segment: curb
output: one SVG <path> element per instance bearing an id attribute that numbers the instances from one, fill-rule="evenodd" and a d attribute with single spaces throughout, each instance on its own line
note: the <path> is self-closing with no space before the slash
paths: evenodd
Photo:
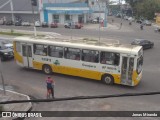
<path id="1" fill-rule="evenodd" d="M 26 97 L 29 101 L 30 99 L 31 98 L 27 95 L 13 91 L 9 90 L 4 90 L 7 92 L 8 92 L 22 96 Z M 25 109 L 21 111 L 28 112 L 32 109 L 32 103 L 30 101 L 29 103 Z M 16 117 L 18 118 L 14 118 L 12 119 L 17 119 L 18 120 L 20 118 Z M 0 90 L 3 90 L 1 87 Z M 6 118 L 5 118 L 6 120 L 8 119 Z M 10 112 L 12 112 L 11 110 Z M 9 119 L 10 119 L 10 118 L 9 117 Z"/>

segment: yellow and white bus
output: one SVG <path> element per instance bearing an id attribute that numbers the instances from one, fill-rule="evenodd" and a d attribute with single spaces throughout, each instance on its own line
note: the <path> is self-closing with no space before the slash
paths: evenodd
<path id="1" fill-rule="evenodd" d="M 62 38 L 29 37 L 18 37 L 14 39 L 14 55 L 16 63 L 20 66 L 39 70 L 43 70 L 47 74 L 51 74 L 52 72 L 82 77 L 97 80 L 101 80 L 107 84 L 113 84 L 113 83 L 126 85 L 130 86 L 134 86 L 138 84 L 142 77 L 143 52 L 142 46 L 128 45 L 122 45 L 118 44 L 114 45 L 114 44 L 110 45 L 103 43 L 98 44 L 92 41 L 88 41 L 82 42 L 82 40 L 72 41 L 68 41 L 61 37 Z"/>

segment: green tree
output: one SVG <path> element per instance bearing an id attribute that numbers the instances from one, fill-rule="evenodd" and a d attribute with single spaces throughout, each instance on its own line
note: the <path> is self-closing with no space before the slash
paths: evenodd
<path id="1" fill-rule="evenodd" d="M 150 19 L 150 20 L 154 18 L 155 11 L 156 12 L 160 12 L 160 0 L 126 0 L 126 2 L 130 4 L 135 13 L 136 17 L 144 17 L 146 19 Z"/>

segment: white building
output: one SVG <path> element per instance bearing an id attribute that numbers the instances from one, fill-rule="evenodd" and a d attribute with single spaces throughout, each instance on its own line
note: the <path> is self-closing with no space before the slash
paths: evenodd
<path id="1" fill-rule="evenodd" d="M 104 18 L 104 15 L 105 3 L 100 0 L 97 3 L 97 0 L 37 0 L 37 6 L 34 6 L 34 15 L 32 14 L 32 11 L 31 0 L 0 0 L 0 19 L 4 17 L 8 20 L 15 20 L 17 17 L 20 18 L 25 21 L 33 22 L 33 16 L 34 16 L 35 19 L 35 20 L 39 20 L 42 22 L 46 21 L 47 22 L 50 24 L 52 22 L 57 22 L 61 24 L 63 24 L 68 21 L 72 20 L 76 22 L 80 22 L 85 23 L 90 19 L 91 19 L 95 18 L 99 16 L 99 12 L 102 18 Z"/>
<path id="2" fill-rule="evenodd" d="M 72 21 L 76 22 L 85 23 L 87 22 L 88 15 L 92 13 L 92 11 L 88 5 L 88 4 L 82 1 L 82 2 L 78 0 L 79 1 L 75 0 L 44 0 L 46 1 L 42 1 L 39 3 L 40 17 L 40 21 L 42 22 L 44 21 L 50 24 L 50 23 L 55 22 L 60 23 L 58 24 L 63 24 L 67 22 L 72 20 Z"/>

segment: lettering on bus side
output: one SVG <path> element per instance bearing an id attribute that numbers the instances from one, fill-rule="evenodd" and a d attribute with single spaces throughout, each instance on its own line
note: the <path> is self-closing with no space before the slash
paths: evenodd
<path id="1" fill-rule="evenodd" d="M 118 70 L 116 68 L 112 67 L 110 67 L 102 66 L 102 69 L 106 69 L 113 70 Z"/>
<path id="2" fill-rule="evenodd" d="M 92 65 L 90 65 L 82 63 L 82 66 L 92 68 L 96 68 L 96 66 Z"/>
<path id="3" fill-rule="evenodd" d="M 42 58 L 43 61 L 47 61 L 51 62 L 51 59 L 47 58 Z"/>

